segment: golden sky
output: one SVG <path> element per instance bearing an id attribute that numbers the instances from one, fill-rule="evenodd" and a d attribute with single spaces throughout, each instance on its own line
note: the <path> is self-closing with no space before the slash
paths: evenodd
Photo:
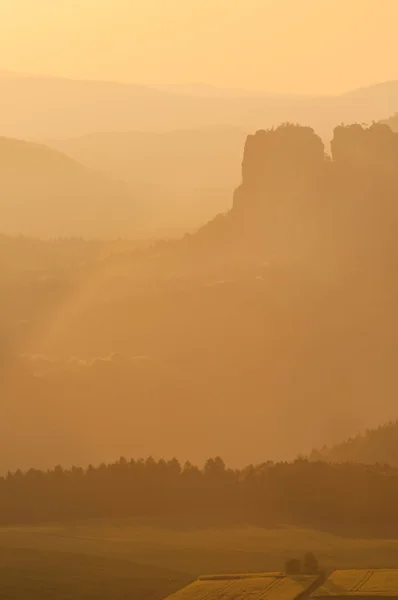
<path id="1" fill-rule="evenodd" d="M 398 0 L 0 0 L 0 69 L 87 78 L 109 79 L 142 83 L 179 83 L 200 82 L 229 87 L 284 92 L 337 92 L 398 77 Z"/>

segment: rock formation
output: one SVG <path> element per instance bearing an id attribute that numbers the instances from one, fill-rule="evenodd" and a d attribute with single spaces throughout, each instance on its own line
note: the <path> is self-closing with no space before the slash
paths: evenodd
<path id="1" fill-rule="evenodd" d="M 234 194 L 233 207 L 229 215 L 239 238 L 268 256 L 291 262 L 295 260 L 316 261 L 318 257 L 325 258 L 324 253 L 341 260 L 353 254 L 363 255 L 374 246 L 377 253 L 387 240 L 393 245 L 398 223 L 398 135 L 385 125 L 375 124 L 367 128 L 360 125 L 337 126 L 331 144 L 331 156 L 327 155 L 322 141 L 311 128 L 287 124 L 268 131 L 260 131 L 247 137 L 242 164 L 242 183 Z"/>

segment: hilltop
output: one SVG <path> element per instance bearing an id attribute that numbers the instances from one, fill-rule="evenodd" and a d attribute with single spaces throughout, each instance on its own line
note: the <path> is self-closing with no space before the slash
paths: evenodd
<path id="1" fill-rule="evenodd" d="M 111 172 L 134 184 L 144 184 L 156 179 L 160 186 L 172 186 L 177 189 L 188 190 L 194 188 L 205 190 L 209 188 L 232 190 L 239 182 L 242 150 L 247 134 L 238 128 L 226 127 L 210 127 L 200 129 L 178 130 L 167 132 L 137 131 L 101 132 L 75 138 L 49 140 L 49 144 L 90 167 Z"/>
<path id="2" fill-rule="evenodd" d="M 10 138 L 0 137 L 0 216 L 2 233 L 21 234 L 44 237 L 65 237 L 74 236 L 97 237 L 116 237 L 137 232 L 142 225 L 138 203 L 124 184 L 105 174 L 86 167 L 58 151 L 43 145 Z"/>
<path id="3" fill-rule="evenodd" d="M 106 230 L 98 227 L 97 235 L 150 236 L 174 237 L 195 229 L 231 207 L 232 190 L 238 185 L 242 146 L 247 132 L 276 126 L 283 122 L 310 124 L 319 134 L 328 150 L 335 123 L 376 121 L 395 111 L 398 100 L 398 82 L 388 82 L 336 96 L 309 96 L 216 89 L 204 85 L 152 87 L 103 81 L 86 81 L 4 72 L 0 73 L 0 136 L 38 141 L 59 150 L 90 169 L 98 170 L 123 183 L 130 195 L 137 200 L 135 207 L 140 215 L 123 210 L 123 227 Z M 70 232 L 75 234 L 92 235 L 86 228 Z M 140 226 L 136 229 L 125 226 L 133 221 Z M 32 228 L 29 232 L 34 235 L 40 232 Z"/>
<path id="4" fill-rule="evenodd" d="M 145 130 L 157 132 L 206 127 L 214 125 L 233 125 L 237 115 L 262 105 L 263 98 L 247 98 L 195 96 L 161 90 L 142 85 L 104 81 L 77 80 L 55 77 L 21 75 L 11 76 L 9 72 L 6 76 L 0 76 L 0 132 L 11 137 L 43 139 L 58 137 L 68 138 L 103 131 L 118 131 Z"/>
<path id="5" fill-rule="evenodd" d="M 326 446 L 317 450 L 313 450 L 310 456 L 310 460 L 324 460 L 330 462 L 348 462 L 368 464 L 387 464 L 397 468 L 398 466 L 398 421 L 385 424 L 377 428 L 368 429 L 363 433 L 356 435 L 341 443 L 328 447 Z"/>
<path id="6" fill-rule="evenodd" d="M 228 127 L 210 127 L 193 130 L 182 130 L 166 132 L 138 131 L 126 131 L 95 133 L 77 138 L 48 140 L 48 144 L 91 168 L 108 172 L 113 176 L 123 180 L 139 199 L 154 231 L 178 230 L 180 236 L 193 228 L 197 228 L 213 218 L 218 213 L 227 211 L 232 203 L 233 188 L 239 184 L 241 156 L 246 134 L 241 130 Z"/>
<path id="7" fill-rule="evenodd" d="M 258 131 L 246 139 L 241 166 L 241 182 L 234 192 L 231 208 L 182 240 L 157 245 L 154 250 L 161 257 L 173 256 L 177 264 L 180 259 L 190 262 L 195 256 L 195 264 L 206 263 L 211 254 L 213 266 L 221 257 L 225 264 L 234 260 L 281 266 L 288 269 L 304 269 L 311 277 L 320 278 L 327 270 L 330 284 L 330 277 L 362 276 L 366 273 L 373 278 L 378 278 L 377 267 L 392 269 L 398 258 L 398 247 L 395 240 L 395 227 L 398 223 L 398 205 L 395 201 L 398 191 L 398 178 L 395 171 L 398 160 L 398 135 L 385 125 L 377 124 L 367 127 L 355 124 L 335 128 L 331 144 L 331 153 L 327 154 L 323 141 L 312 128 L 288 123 L 275 128 Z"/>
<path id="8" fill-rule="evenodd" d="M 38 76 L 2 71 L 0 75 L 0 132 L 10 137 L 34 138 L 43 140 L 53 138 L 68 138 L 100 132 L 139 131 L 165 132 L 181 129 L 198 129 L 219 126 L 237 127 L 245 131 L 274 126 L 286 121 L 307 123 L 319 130 L 323 136 L 329 136 L 335 124 L 343 122 L 370 122 L 381 119 L 396 110 L 398 95 L 398 82 L 386 82 L 340 95 L 318 96 L 309 96 L 269 93 L 220 90 L 216 91 L 210 86 L 149 86 L 103 81 L 86 81 L 55 77 Z"/>

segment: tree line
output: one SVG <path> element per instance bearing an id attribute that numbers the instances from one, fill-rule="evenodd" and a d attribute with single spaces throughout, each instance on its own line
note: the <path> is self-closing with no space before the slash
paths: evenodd
<path id="1" fill-rule="evenodd" d="M 313 462 L 301 458 L 291 462 L 278 463 L 268 462 L 258 466 L 251 465 L 241 469 L 228 469 L 221 458 L 209 459 L 202 469 L 189 463 L 182 465 L 176 460 L 128 460 L 122 458 L 114 463 L 84 468 L 74 467 L 66 469 L 59 466 L 47 471 L 34 470 L 10 473 L 0 479 L 0 521 L 2 525 L 91 518 L 144 516 L 166 517 L 176 515 L 209 517 L 221 523 L 227 519 L 262 526 L 290 525 L 319 528 L 332 531 L 366 535 L 397 535 L 398 529 L 395 516 L 398 503 L 398 470 L 388 466 Z"/>
<path id="2" fill-rule="evenodd" d="M 313 450 L 308 458 L 315 461 L 338 462 L 360 462 L 368 464 L 379 463 L 387 463 L 394 467 L 398 467 L 398 422 L 397 420 L 372 429 L 368 429 L 363 433 L 351 438 L 331 447 L 324 446 L 323 448 Z"/>

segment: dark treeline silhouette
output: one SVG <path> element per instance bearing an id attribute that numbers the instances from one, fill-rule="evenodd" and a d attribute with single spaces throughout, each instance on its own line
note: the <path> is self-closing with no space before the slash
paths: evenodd
<path id="1" fill-rule="evenodd" d="M 352 534 L 359 531 L 363 535 L 389 535 L 398 533 L 395 517 L 398 498 L 398 471 L 390 467 L 377 465 L 370 467 L 357 464 L 331 464 L 298 459 L 290 463 L 267 463 L 238 470 L 227 469 L 221 458 L 209 459 L 202 470 L 188 462 L 183 466 L 175 459 L 169 461 L 152 459 L 128 461 L 122 457 L 118 462 L 85 469 L 76 467 L 66 470 L 59 466 L 45 472 L 32 469 L 24 473 L 19 470 L 0 479 L 0 524 L 29 523 L 70 519 L 139 516 L 171 516 L 176 515 L 212 517 L 222 523 L 228 518 L 262 526 L 286 524 L 315 527 Z"/>
<path id="2" fill-rule="evenodd" d="M 374 429 L 368 429 L 365 433 L 352 437 L 345 441 L 330 447 L 326 446 L 320 449 L 313 450 L 310 455 L 310 460 L 326 460 L 329 462 L 353 462 L 365 464 L 388 464 L 396 468 L 398 467 L 398 420 L 381 426 Z"/>

